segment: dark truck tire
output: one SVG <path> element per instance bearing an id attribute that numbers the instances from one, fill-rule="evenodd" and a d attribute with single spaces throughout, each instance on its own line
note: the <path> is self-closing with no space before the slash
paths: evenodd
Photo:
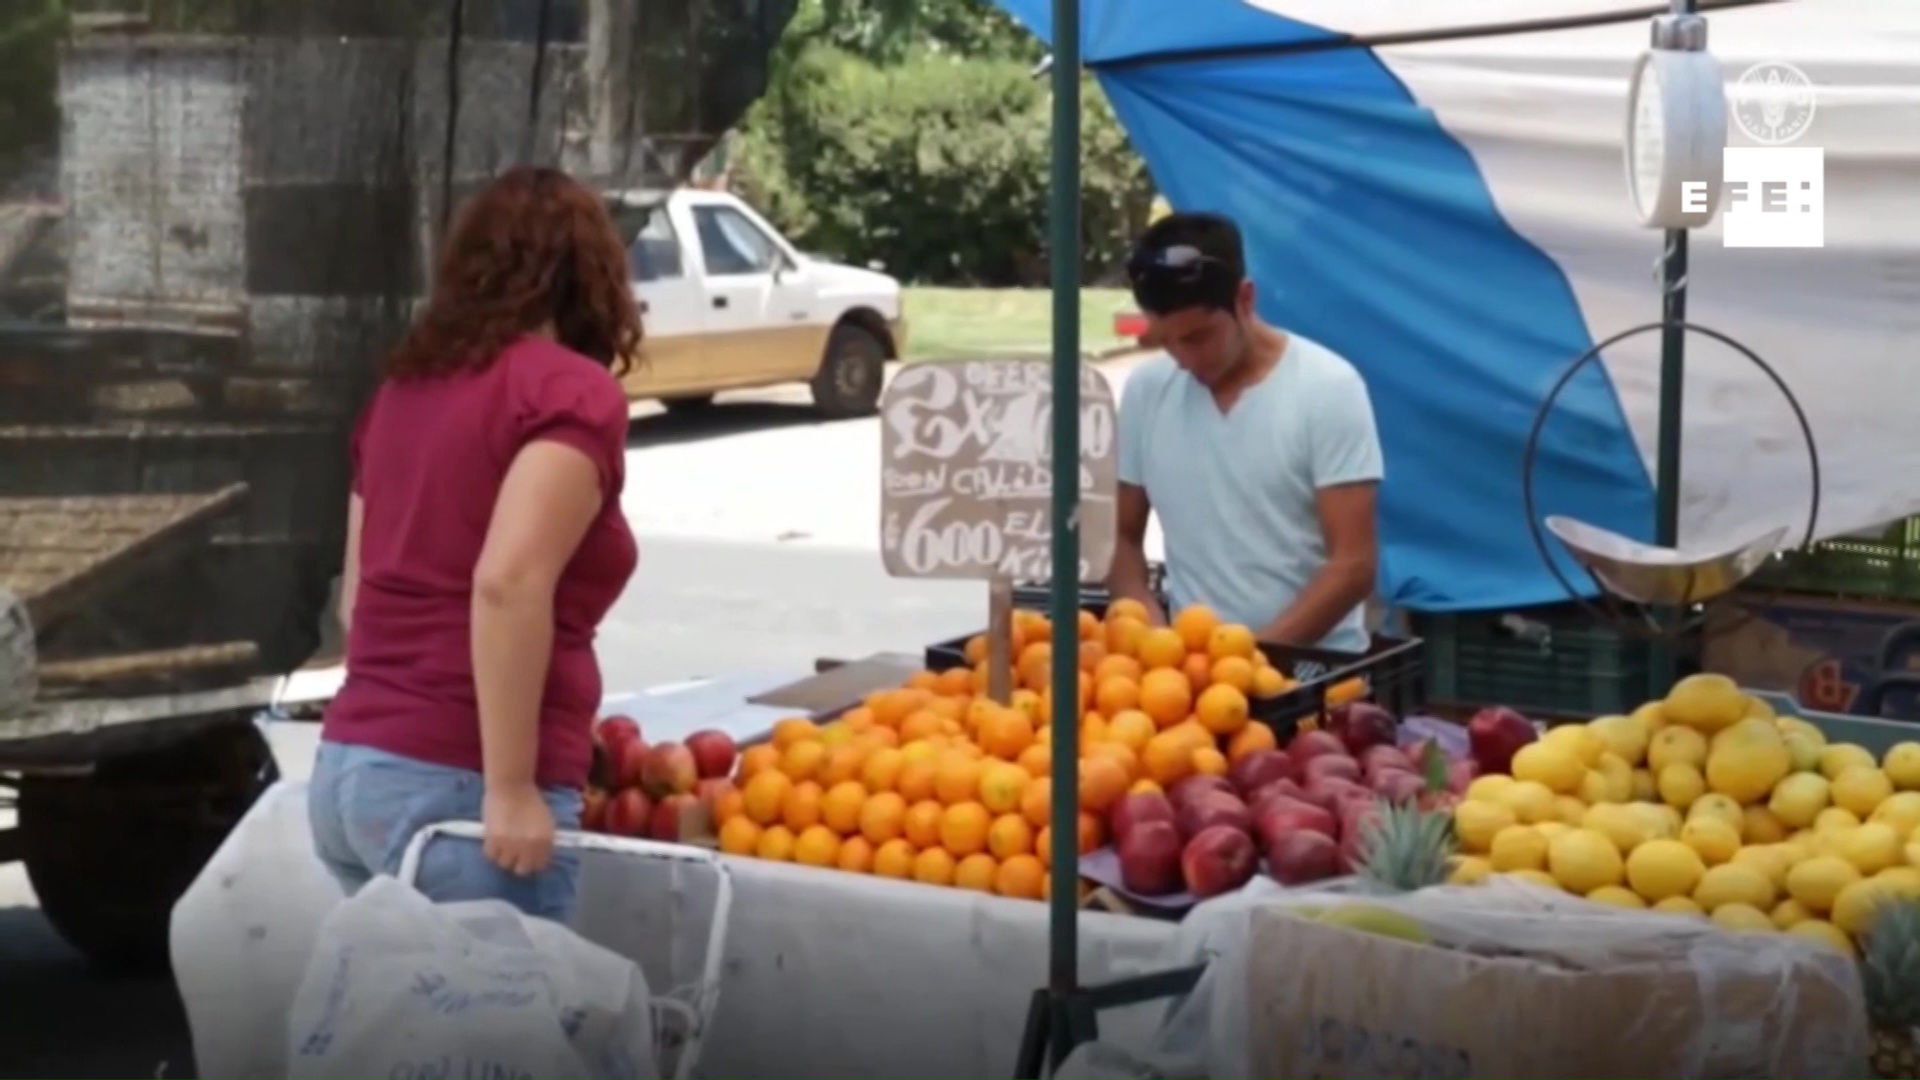
<path id="1" fill-rule="evenodd" d="M 107 758 L 85 777 L 24 776 L 19 785 L 18 817 L 25 867 L 42 911 L 58 933 L 100 970 L 128 974 L 162 973 L 168 969 L 170 917 L 174 906 L 260 794 L 279 778 L 269 746 L 249 720 L 206 729 L 157 749 Z"/>
<path id="2" fill-rule="evenodd" d="M 810 383 L 811 396 L 817 412 L 830 419 L 864 417 L 875 413 L 885 378 L 885 366 L 890 358 L 891 348 L 880 336 L 865 327 L 843 321 L 831 332 L 820 367 Z"/>

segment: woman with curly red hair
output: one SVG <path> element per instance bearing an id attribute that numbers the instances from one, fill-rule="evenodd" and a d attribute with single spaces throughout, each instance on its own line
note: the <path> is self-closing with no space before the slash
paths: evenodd
<path id="1" fill-rule="evenodd" d="M 496 180 L 464 204 L 447 239 L 428 304 L 384 366 L 384 379 L 352 435 L 353 482 L 340 607 L 348 639 L 345 684 L 327 710 L 308 803 L 319 856 L 350 893 L 378 874 L 395 872 L 410 838 L 427 825 L 456 819 L 483 823 L 484 848 L 452 840 L 428 846 L 417 884 L 433 900 L 503 898 L 532 915 L 566 921 L 573 907 L 577 865 L 552 851 L 556 829 L 578 827 L 602 682 L 592 647 L 596 630 L 637 566 L 637 546 L 620 509 L 628 404 L 615 374 L 632 358 L 642 337 L 622 243 L 600 197 L 557 170 L 519 166 Z"/>

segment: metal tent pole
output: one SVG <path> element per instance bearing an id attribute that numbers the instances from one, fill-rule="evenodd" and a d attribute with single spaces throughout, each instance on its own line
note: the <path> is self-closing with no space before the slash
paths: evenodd
<path id="1" fill-rule="evenodd" d="M 1661 266 L 1662 320 L 1656 468 L 1656 545 L 1670 549 L 1679 547 L 1684 403 L 1687 288 L 1690 236 L 1687 229 L 1666 229 Z M 1650 665 L 1648 693 L 1651 698 L 1663 698 L 1678 675 L 1677 642 L 1668 640 L 1654 651 Z M 1676 17 L 1697 14 L 1697 0 L 1672 0 L 1672 12 Z M 1660 613 L 1663 622 L 1670 628 L 1682 625 L 1686 612 L 1677 609 Z M 1661 44 L 1657 22 L 1655 46 Z"/>
<path id="2" fill-rule="evenodd" d="M 1079 320 L 1081 0 L 1053 0 L 1050 238 L 1052 304 L 1052 492 L 1051 513 L 1052 731 L 1050 944 L 1048 994 L 1060 1009 L 1077 988 L 1078 834 L 1078 631 L 1080 548 L 1078 532 L 1080 362 Z M 1051 1045 L 1057 1066 L 1070 1040 L 1057 1037 L 1067 1025 L 1057 1023 Z"/>

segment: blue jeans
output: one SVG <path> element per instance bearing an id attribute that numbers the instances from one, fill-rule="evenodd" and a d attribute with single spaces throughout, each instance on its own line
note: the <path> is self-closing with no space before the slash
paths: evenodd
<path id="1" fill-rule="evenodd" d="M 317 854 L 350 896 L 377 875 L 397 876 L 408 844 L 420 829 L 440 822 L 481 820 L 484 782 L 479 773 L 429 763 L 361 746 L 322 742 L 309 789 L 309 814 Z M 427 845 L 421 857 L 415 887 L 434 902 L 501 899 L 529 915 L 567 924 L 576 905 L 579 864 L 577 852 L 557 851 L 548 870 L 523 878 L 493 865 L 476 841 L 442 837 Z M 577 790 L 550 788 L 543 792 L 560 831 L 578 829 L 584 800 Z"/>

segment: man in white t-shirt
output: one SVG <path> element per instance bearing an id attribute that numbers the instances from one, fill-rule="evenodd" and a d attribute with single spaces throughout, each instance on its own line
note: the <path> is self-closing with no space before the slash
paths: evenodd
<path id="1" fill-rule="evenodd" d="M 1174 213 L 1153 224 L 1137 243 L 1128 268 L 1135 300 L 1149 320 L 1151 340 L 1166 350 L 1131 373 L 1123 391 L 1119 420 L 1118 543 L 1108 583 L 1114 595 L 1142 600 L 1158 621 L 1166 619 L 1150 591 L 1143 543 L 1150 515 L 1158 515 L 1166 547 L 1168 601 L 1176 608 L 1202 602 L 1228 621 L 1249 625 L 1262 640 L 1358 652 L 1368 647 L 1364 608 L 1377 578 L 1376 491 L 1383 474 L 1382 456 L 1366 386 L 1352 364 L 1323 346 L 1265 323 L 1254 311 L 1255 287 L 1247 278 L 1241 233 L 1233 221 L 1215 214 Z"/>

